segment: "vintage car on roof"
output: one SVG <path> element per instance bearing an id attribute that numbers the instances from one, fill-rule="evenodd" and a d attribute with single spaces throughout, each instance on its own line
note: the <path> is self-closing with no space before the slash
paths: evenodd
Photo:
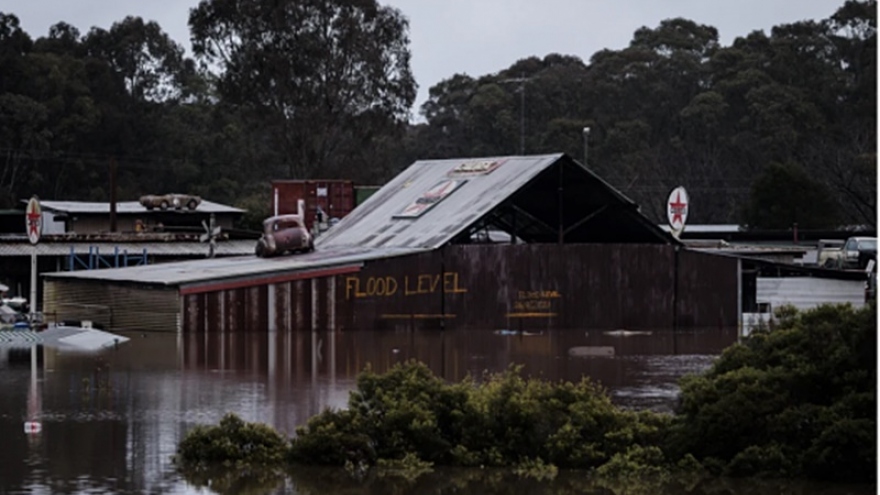
<path id="1" fill-rule="evenodd" d="M 305 226 L 300 216 L 296 214 L 287 214 L 270 217 L 263 221 L 263 232 L 255 248 L 255 254 L 263 258 L 280 255 L 290 252 L 308 252 L 314 250 L 314 239 Z"/>
<path id="2" fill-rule="evenodd" d="M 147 195 L 141 196 L 139 200 L 142 205 L 149 210 L 156 208 L 160 208 L 162 210 L 166 210 L 172 208 L 179 210 L 185 207 L 190 210 L 195 210 L 201 202 L 201 198 L 196 195 L 173 193 L 161 195 Z"/>

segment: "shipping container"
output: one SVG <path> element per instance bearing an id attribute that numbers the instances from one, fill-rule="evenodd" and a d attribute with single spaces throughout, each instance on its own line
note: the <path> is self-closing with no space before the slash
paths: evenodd
<path id="1" fill-rule="evenodd" d="M 381 188 L 381 186 L 375 185 L 360 185 L 354 187 L 355 190 L 356 206 L 358 206 L 367 200 L 371 196 Z"/>
<path id="2" fill-rule="evenodd" d="M 314 228 L 319 211 L 323 211 L 325 215 L 324 221 L 330 223 L 333 218 L 341 219 L 353 210 L 355 206 L 355 195 L 352 181 L 346 180 L 274 180 L 272 184 L 271 211 L 275 214 L 290 214 L 297 213 L 297 202 L 301 199 L 305 202 L 304 220 L 307 227 L 311 232 Z"/>

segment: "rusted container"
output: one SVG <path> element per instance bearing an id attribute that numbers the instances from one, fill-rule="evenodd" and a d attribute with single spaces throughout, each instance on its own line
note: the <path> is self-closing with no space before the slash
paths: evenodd
<path id="1" fill-rule="evenodd" d="M 324 221 L 329 223 L 332 218 L 341 219 L 353 210 L 355 206 L 355 189 L 352 181 L 346 180 L 274 180 L 272 184 L 271 207 L 272 214 L 286 214 L 297 213 L 297 203 L 301 198 L 305 203 L 305 222 L 308 229 L 312 230 L 317 218 L 319 210 L 325 213 Z"/>

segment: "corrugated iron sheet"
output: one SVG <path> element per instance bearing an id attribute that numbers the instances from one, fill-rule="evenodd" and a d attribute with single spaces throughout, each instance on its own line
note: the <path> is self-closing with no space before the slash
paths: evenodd
<path id="1" fill-rule="evenodd" d="M 658 330 L 737 327 L 737 260 L 702 253 L 679 251 L 668 245 L 595 245 L 516 245 L 494 246 L 464 245 L 368 262 L 357 272 L 269 284 L 266 293 L 246 299 L 237 289 L 185 296 L 185 331 L 230 331 L 267 329 L 281 331 L 396 329 L 487 329 L 521 331 L 540 331 L 550 329 L 594 330 Z"/>
<path id="2" fill-rule="evenodd" d="M 223 282 L 242 278 L 255 280 L 264 277 L 342 265 L 358 265 L 367 260 L 399 256 L 420 251 L 412 249 L 376 249 L 348 248 L 350 249 L 320 250 L 303 254 L 264 259 L 254 255 L 237 257 L 196 260 L 122 268 L 50 273 L 42 275 L 48 279 L 67 279 L 96 280 L 167 286 L 181 286 L 206 282 Z"/>
<path id="3" fill-rule="evenodd" d="M 267 279 L 251 285 L 231 284 L 159 289 L 151 286 L 130 288 L 130 279 L 101 281 L 59 277 L 47 281 L 46 305 L 51 308 L 70 302 L 113 308 L 113 323 L 141 329 L 154 307 L 164 308 L 156 325 L 168 331 L 178 328 L 177 320 L 186 332 L 292 331 L 382 329 L 488 329 L 538 332 L 547 329 L 598 330 L 659 330 L 699 328 L 731 328 L 737 326 L 737 259 L 684 250 L 668 245 L 634 245 L 568 244 L 564 245 L 461 245 L 367 260 L 343 272 L 292 270 L 297 279 Z M 269 266 L 296 266 L 287 260 Z M 131 319 L 120 319 L 119 314 L 131 315 Z"/>
<path id="4" fill-rule="evenodd" d="M 374 194 L 316 242 L 319 247 L 359 246 L 364 247 L 413 247 L 436 249 L 494 213 L 493 222 L 501 221 L 513 211 L 526 217 L 533 229 L 530 235 L 533 242 L 629 242 L 678 244 L 676 240 L 639 213 L 634 203 L 593 173 L 563 154 L 417 161 Z M 526 234 L 524 227 L 510 226 L 520 234 Z M 589 222 L 590 231 L 579 228 Z M 600 231 L 608 235 L 595 235 Z"/>
<path id="5" fill-rule="evenodd" d="M 317 239 L 317 245 L 322 248 L 342 246 L 436 248 L 442 245 L 479 218 L 487 213 L 563 156 L 559 154 L 549 155 L 418 161 L 399 174 L 354 210 L 329 232 Z M 417 218 L 395 218 L 428 191 L 448 179 L 465 181 L 447 196 Z M 503 162 L 489 173 L 458 177 L 452 172 L 460 165 L 474 161 Z"/>
<path id="6" fill-rule="evenodd" d="M 44 286 L 43 311 L 50 320 L 90 320 L 105 326 L 109 329 L 120 329 L 154 331 L 174 331 L 180 328 L 181 306 L 176 289 L 167 288 L 118 286 L 78 281 L 48 281 Z"/>
<path id="7" fill-rule="evenodd" d="M 50 242 L 40 243 L 35 246 L 28 243 L 0 243 L 0 256 L 29 256 L 35 251 L 38 256 L 62 256 L 69 255 L 72 247 L 75 254 L 82 256 L 95 252 L 103 256 L 110 256 L 127 254 L 131 256 L 142 256 L 145 249 L 148 256 L 207 256 L 209 248 L 208 244 L 197 242 L 175 242 L 135 242 L 121 243 L 109 242 L 105 243 L 69 242 Z M 253 255 L 256 241 L 251 240 L 218 241 L 215 247 L 215 255 L 220 256 Z"/>
<path id="8" fill-rule="evenodd" d="M 343 276 L 337 298 L 353 305 L 350 319 L 341 323 L 347 328 L 437 328 L 446 327 L 484 329 L 538 330 L 551 328 L 590 329 L 672 328 L 674 324 L 674 247 L 667 245 L 594 245 L 552 245 L 450 246 L 437 251 L 366 264 L 359 274 Z M 695 318 L 688 320 L 690 326 L 716 325 L 718 321 L 714 312 L 711 319 Z M 696 279 L 708 284 L 716 272 L 692 275 Z M 731 292 L 718 291 L 730 297 L 732 308 L 736 307 L 736 285 Z M 691 270 L 692 260 L 687 259 L 679 266 L 682 271 Z M 726 324 L 736 326 L 736 314 L 731 314 Z M 687 299 L 700 298 L 700 294 L 689 294 Z M 735 260 L 730 271 L 736 277 Z"/>
<path id="9" fill-rule="evenodd" d="M 757 277 L 756 299 L 758 303 L 770 303 L 773 309 L 786 305 L 792 305 L 801 310 L 813 308 L 821 304 L 851 304 L 857 307 L 864 305 L 865 301 L 865 280 L 844 280 L 824 279 L 813 277 Z"/>
<path id="10" fill-rule="evenodd" d="M 41 200 L 40 203 L 42 209 L 51 211 L 60 212 L 86 214 L 110 214 L 110 202 L 104 202 L 54 201 L 52 200 Z M 205 200 L 202 201 L 195 211 L 207 213 L 244 213 L 245 210 Z M 149 211 L 137 201 L 121 201 L 116 203 L 117 213 L 144 213 Z"/>
<path id="11" fill-rule="evenodd" d="M 676 248 L 668 245 L 584 245 L 558 245 L 450 246 L 434 252 L 413 255 L 391 261 L 382 260 L 367 264 L 359 273 L 339 277 L 338 300 L 353 304 L 348 319 L 338 323 L 349 328 L 454 328 L 532 330 L 556 328 L 577 329 L 659 329 L 709 327 L 735 327 L 737 323 L 737 260 L 681 250 L 678 254 L 678 282 L 676 287 Z"/>

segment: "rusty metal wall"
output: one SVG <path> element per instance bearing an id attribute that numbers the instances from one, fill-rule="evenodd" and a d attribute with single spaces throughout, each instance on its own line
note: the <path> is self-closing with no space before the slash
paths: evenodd
<path id="1" fill-rule="evenodd" d="M 678 301 L 677 325 L 682 328 L 699 327 L 709 327 L 730 328 L 738 325 L 738 292 L 739 276 L 737 268 L 738 260 L 732 257 L 719 256 L 695 251 L 679 250 Z"/>
<path id="2" fill-rule="evenodd" d="M 359 274 L 343 276 L 341 299 L 354 303 L 353 318 L 345 323 L 353 328 L 395 327 L 439 328 L 442 320 L 448 328 L 533 330 L 555 328 L 581 329 L 600 328 L 671 328 L 673 324 L 674 274 L 674 247 L 659 245 L 534 245 L 473 245 L 451 246 L 441 250 L 398 259 L 369 263 Z"/>
<path id="3" fill-rule="evenodd" d="M 237 332 L 260 330 L 292 331 L 380 329 L 504 329 L 528 331 L 550 329 L 616 329 L 731 328 L 737 326 L 737 260 L 663 245 L 472 245 L 450 246 L 436 251 L 366 262 L 358 272 L 301 279 L 268 285 L 183 295 L 184 331 Z"/>

